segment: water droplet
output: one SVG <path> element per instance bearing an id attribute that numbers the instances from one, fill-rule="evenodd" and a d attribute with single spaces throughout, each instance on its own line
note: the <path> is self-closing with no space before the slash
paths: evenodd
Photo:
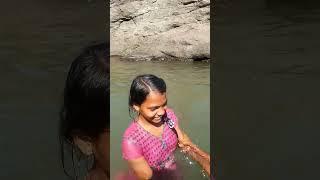
<path id="1" fill-rule="evenodd" d="M 201 172 L 201 174 L 203 178 L 208 179 L 209 178 L 206 172 L 204 172 L 206 171 L 202 169 Z"/>

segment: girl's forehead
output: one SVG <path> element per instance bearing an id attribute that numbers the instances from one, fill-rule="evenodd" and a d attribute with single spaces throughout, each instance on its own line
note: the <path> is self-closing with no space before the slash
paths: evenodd
<path id="1" fill-rule="evenodd" d="M 165 93 L 161 93 L 157 91 L 152 91 L 147 95 L 146 99 L 150 98 L 148 99 L 152 98 L 154 99 L 157 98 L 166 98 L 166 93 L 164 92 Z"/>
<path id="2" fill-rule="evenodd" d="M 162 93 L 155 91 L 151 91 L 147 96 L 144 102 L 142 103 L 155 103 L 157 102 L 162 103 L 166 101 L 167 100 L 166 93 Z"/>

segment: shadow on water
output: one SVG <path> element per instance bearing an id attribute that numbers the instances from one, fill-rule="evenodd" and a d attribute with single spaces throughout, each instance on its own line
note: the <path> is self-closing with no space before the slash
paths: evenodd
<path id="1" fill-rule="evenodd" d="M 319 59 L 320 3 L 316 1 L 259 0 L 254 2 L 246 1 L 220 1 L 221 5 L 217 2 L 217 10 L 215 30 L 215 47 L 216 57 L 214 95 L 215 107 L 214 111 L 215 127 L 214 141 L 217 158 L 217 179 L 257 179 L 261 180 L 274 179 L 312 179 L 319 177 L 317 166 L 319 159 L 320 144 L 315 141 L 320 138 L 318 131 L 320 126 L 318 108 L 320 104 L 319 93 L 320 64 Z"/>
<path id="2" fill-rule="evenodd" d="M 320 7 L 320 2 L 316 0 L 303 0 L 305 1 L 297 0 L 265 0 L 265 4 L 266 8 L 271 9 L 277 9 L 288 10 L 293 9 L 308 10 L 319 9 Z"/>
<path id="3" fill-rule="evenodd" d="M 61 179 L 65 178 L 60 162 L 58 137 L 58 125 L 59 117 L 58 113 L 62 102 L 62 93 L 67 70 L 71 62 L 83 48 L 94 41 L 105 41 L 106 37 L 105 29 L 106 13 L 105 2 L 96 0 L 91 3 L 84 1 L 50 1 L 33 0 L 29 1 L 2 1 L 0 8 L 1 13 L 0 20 L 1 24 L 0 33 L 1 40 L 0 45 L 0 57 L 1 61 L 0 70 L 0 80 L 1 84 L 0 93 L 0 109 L 1 131 L 0 141 L 1 163 L 0 179 Z"/>
<path id="4" fill-rule="evenodd" d="M 282 0 L 278 1 L 274 0 L 265 0 L 265 8 L 269 13 L 270 11 L 270 15 L 275 16 L 289 23 L 301 24 L 312 23 L 316 23 L 320 20 L 319 15 L 320 3 L 319 1 L 311 0 L 302 1 L 294 0 L 288 1 L 290 0 Z"/>

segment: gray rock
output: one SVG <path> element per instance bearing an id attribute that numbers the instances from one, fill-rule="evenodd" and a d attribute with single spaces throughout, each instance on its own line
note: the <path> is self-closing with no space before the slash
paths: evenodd
<path id="1" fill-rule="evenodd" d="M 143 59 L 147 60 L 154 59 L 169 59 L 192 60 L 197 60 L 210 59 L 210 0 L 111 0 L 110 5 L 111 11 L 110 15 L 111 27 L 111 55 L 118 55 L 123 57 Z"/>

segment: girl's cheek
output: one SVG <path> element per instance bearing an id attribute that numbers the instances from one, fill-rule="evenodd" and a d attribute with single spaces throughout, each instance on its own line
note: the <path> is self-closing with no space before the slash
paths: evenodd
<path id="1" fill-rule="evenodd" d="M 150 117 L 154 117 L 156 114 L 156 112 L 151 112 L 153 111 L 149 112 L 148 116 Z"/>

